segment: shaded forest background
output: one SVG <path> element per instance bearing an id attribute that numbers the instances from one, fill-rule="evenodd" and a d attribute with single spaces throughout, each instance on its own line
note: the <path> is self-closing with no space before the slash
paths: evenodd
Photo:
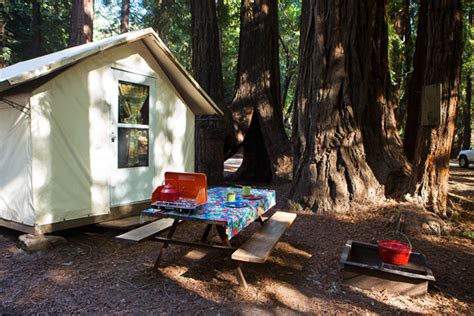
<path id="1" fill-rule="evenodd" d="M 384 195 L 392 192 L 416 194 L 430 210 L 445 216 L 446 199 L 433 188 L 447 182 L 447 176 L 427 185 L 425 180 L 443 172 L 442 167 L 432 171 L 426 161 L 433 161 L 434 153 L 415 142 L 423 132 L 427 138 L 434 131 L 419 129 L 416 116 L 410 115 L 410 104 L 421 102 L 411 99 L 421 87 L 410 86 L 410 82 L 429 83 L 443 83 L 443 96 L 456 94 L 454 105 L 447 101 L 442 110 L 452 113 L 456 119 L 455 130 L 445 133 L 454 136 L 443 144 L 452 147 L 447 150 L 437 149 L 439 154 L 455 157 L 461 148 L 469 148 L 474 112 L 471 105 L 474 35 L 472 20 L 473 5 L 471 1 L 444 1 L 438 6 L 435 1 L 394 0 L 390 1 L 368 1 L 363 7 L 349 1 L 347 6 L 329 1 L 296 1 L 234 0 L 222 1 L 163 0 L 4 0 L 0 2 L 1 63 L 3 67 L 72 46 L 133 30 L 153 27 L 184 67 L 195 76 L 226 114 L 222 122 L 216 123 L 208 118 L 198 118 L 197 139 L 209 139 L 216 135 L 225 135 L 220 139 L 214 137 L 212 146 L 222 147 L 222 153 L 210 158 L 224 160 L 243 147 L 245 160 L 233 180 L 287 182 L 294 178 L 292 197 L 304 206 L 314 209 L 336 209 L 347 202 Z M 315 88 L 310 81 L 314 78 L 330 77 L 342 66 L 321 58 L 325 54 L 314 50 L 313 33 L 309 32 L 300 39 L 300 33 L 311 29 L 314 22 L 318 33 L 324 27 L 311 20 L 310 12 L 320 15 L 323 9 L 347 15 L 348 23 L 338 20 L 338 16 L 327 14 L 325 23 L 337 25 L 347 33 L 331 32 L 323 46 L 326 56 L 337 54 L 338 48 L 331 45 L 333 38 L 339 41 L 345 50 L 367 56 L 358 69 L 353 67 L 343 68 L 349 79 L 341 81 L 350 86 L 340 90 L 344 100 L 339 107 L 341 116 L 347 115 L 376 126 L 382 120 L 381 131 L 372 132 L 369 124 L 349 125 L 330 116 L 336 135 L 321 133 L 321 126 L 314 127 L 303 118 L 311 116 L 323 121 L 325 113 L 317 112 L 318 104 L 325 104 L 331 109 L 341 101 L 321 98 L 310 106 L 314 112 L 305 112 L 305 101 Z M 219 83 L 222 77 L 222 91 L 212 91 L 218 84 L 205 82 L 206 69 L 198 69 L 200 64 L 219 64 L 209 76 L 216 75 Z M 212 166 L 212 161 L 204 162 L 197 169 L 207 172 L 213 182 L 222 182 L 222 174 Z M 425 60 L 426 50 L 437 40 L 444 48 L 439 52 L 440 60 Z M 454 29 L 432 28 L 424 19 L 439 19 Z M 314 60 L 327 64 L 326 74 L 310 66 Z M 316 149 L 330 153 L 325 157 L 304 155 Z M 449 64 L 437 68 L 433 77 L 430 62 L 443 64 L 448 59 Z M 198 165 L 208 148 L 198 148 Z M 217 55 L 206 61 L 206 52 L 214 48 Z M 351 42 L 347 35 L 354 29 L 360 31 Z M 334 78 L 326 88 L 333 89 L 340 84 Z M 355 61 L 348 53 L 345 64 L 356 65 Z M 356 137 L 347 144 L 347 137 L 354 129 Z M 441 203 L 427 201 L 425 197 L 431 195 Z M 430 138 L 430 144 L 442 143 L 440 139 Z M 313 172 L 308 161 L 316 161 Z M 308 141 L 317 132 L 315 143 Z M 265 117 L 266 113 L 273 113 L 271 120 Z M 344 151 L 345 144 L 351 147 L 351 151 Z M 90 28 L 81 33 L 83 24 Z M 327 171 L 333 175 L 328 178 L 323 175 Z M 338 144 L 341 129 L 343 140 Z M 396 187 L 403 182 L 405 188 Z M 448 13 L 437 16 L 442 10 Z M 215 33 L 215 38 L 205 37 Z M 460 60 L 455 57 L 462 52 Z"/>

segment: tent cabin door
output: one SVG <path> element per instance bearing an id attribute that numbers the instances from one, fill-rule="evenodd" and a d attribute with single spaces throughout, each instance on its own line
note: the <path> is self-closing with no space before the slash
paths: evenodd
<path id="1" fill-rule="evenodd" d="M 111 143 L 114 155 L 110 180 L 110 189 L 111 207 L 147 200 L 151 198 L 153 187 L 153 180 L 155 172 L 153 156 L 153 147 L 156 125 L 156 83 L 154 78 L 124 71 L 113 69 L 115 84 L 113 96 L 111 102 Z"/>

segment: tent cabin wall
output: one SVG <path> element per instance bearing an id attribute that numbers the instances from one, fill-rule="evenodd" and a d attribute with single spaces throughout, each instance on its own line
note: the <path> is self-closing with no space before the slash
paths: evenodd
<path id="1" fill-rule="evenodd" d="M 26 159 L 19 180 L 29 182 L 29 190 L 31 207 L 16 206 L 12 213 L 20 214 L 15 218 L 8 218 L 4 207 L 0 209 L 2 222 L 13 221 L 11 227 L 18 230 L 30 231 L 33 226 L 36 232 L 42 233 L 94 223 L 137 213 L 148 205 L 153 188 L 160 184 L 165 171 L 194 171 L 194 114 L 185 103 L 146 45 L 140 40 L 112 48 L 91 56 L 67 68 L 38 87 L 33 87 L 29 101 L 31 108 L 31 118 L 25 118 L 23 137 L 29 136 L 29 144 L 30 160 Z M 118 80 L 150 86 L 149 119 L 148 165 L 135 168 L 117 168 L 117 141 L 113 141 L 117 136 L 116 107 L 118 103 Z M 24 229 L 12 227 L 19 224 L 24 225 Z"/>
<path id="2" fill-rule="evenodd" d="M 14 93 L 0 95 L 0 142 L 1 146 L 0 163 L 0 217 L 3 221 L 19 223 L 18 225 L 33 226 L 35 222 L 35 214 L 33 206 L 31 175 L 32 170 L 31 149 L 30 117 L 28 113 L 30 94 L 27 92 Z"/>

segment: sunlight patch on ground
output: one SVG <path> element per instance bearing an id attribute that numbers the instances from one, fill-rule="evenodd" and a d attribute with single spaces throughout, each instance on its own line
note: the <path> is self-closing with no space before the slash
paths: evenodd
<path id="1" fill-rule="evenodd" d="M 3 249 L 6 251 L 12 254 L 16 254 L 20 252 L 19 249 L 20 248 L 18 248 L 14 245 L 10 245 L 12 246 L 9 246 Z"/>
<path id="2" fill-rule="evenodd" d="M 68 283 L 71 278 L 71 271 L 69 271 L 62 269 L 51 269 L 46 273 L 46 277 L 52 281 L 53 281 L 57 283 L 62 283 L 60 284 Z"/>
<path id="3" fill-rule="evenodd" d="M 360 289 L 353 287 L 349 287 L 354 291 L 360 293 L 365 296 L 386 305 L 391 306 L 393 310 L 401 309 L 407 312 L 414 313 L 426 313 L 427 310 L 433 309 L 434 310 L 437 306 L 439 309 L 439 304 L 446 300 L 445 298 L 436 294 L 431 294 L 429 293 L 424 296 L 420 297 L 414 297 L 399 295 L 388 294 L 381 292 L 374 292 Z M 466 304 L 455 299 L 457 304 L 463 305 L 467 308 Z"/>
<path id="4" fill-rule="evenodd" d="M 296 248 L 292 245 L 286 242 L 279 242 L 276 246 L 273 254 L 268 261 L 279 266 L 289 269 L 293 270 L 292 272 L 288 272 L 285 268 L 285 273 L 291 273 L 297 271 L 301 271 L 306 263 L 312 256 L 311 254 L 303 250 Z"/>
<path id="5" fill-rule="evenodd" d="M 306 296 L 292 286 L 288 284 L 280 283 L 276 284 L 273 282 L 269 284 L 266 284 L 263 290 L 272 296 L 284 305 L 296 311 L 301 312 L 310 312 L 306 307 L 311 306 L 311 299 Z"/>

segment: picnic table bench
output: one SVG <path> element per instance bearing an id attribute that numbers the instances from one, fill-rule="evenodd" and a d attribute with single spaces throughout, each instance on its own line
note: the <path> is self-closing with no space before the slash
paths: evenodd
<path id="1" fill-rule="evenodd" d="M 150 217 L 161 218 L 156 221 L 116 237 L 116 238 L 136 242 L 149 239 L 162 242 L 158 257 L 155 263 L 155 269 L 159 268 L 159 263 L 164 253 L 169 244 L 174 244 L 217 249 L 231 254 L 231 258 L 236 264 L 235 273 L 241 286 L 248 287 L 241 268 L 241 263 L 245 262 L 252 263 L 264 263 L 277 243 L 296 217 L 294 213 L 278 211 L 269 218 L 264 218 L 263 214 L 275 205 L 275 192 L 271 190 L 255 190 L 252 194 L 261 194 L 262 198 L 252 201 L 248 201 L 247 207 L 241 208 L 226 208 L 224 196 L 226 192 L 239 190 L 235 188 L 215 188 L 209 190 L 209 200 L 207 204 L 195 212 L 187 214 L 182 212 L 156 209 L 150 209 L 143 211 L 142 215 L 146 220 Z M 191 242 L 172 238 L 179 223 L 186 220 L 199 221 L 207 224 L 206 228 L 200 242 Z M 231 245 L 230 240 L 246 227 L 253 222 L 259 222 L 261 226 L 247 241 L 237 248 Z M 223 244 L 210 244 L 205 242 L 214 225 Z M 156 235 L 169 228 L 168 237 L 160 237 Z"/>
<path id="2" fill-rule="evenodd" d="M 277 243 L 296 217 L 296 214 L 287 212 L 277 211 L 274 215 L 267 220 L 264 225 L 257 230 L 249 239 L 234 252 L 232 254 L 231 258 L 238 261 L 256 263 L 264 263 Z"/>
<path id="3" fill-rule="evenodd" d="M 140 242 L 152 238 L 161 232 L 171 227 L 173 223 L 173 219 L 167 218 L 163 218 L 150 223 L 115 237 L 116 238 L 129 241 L 136 242 Z"/>

